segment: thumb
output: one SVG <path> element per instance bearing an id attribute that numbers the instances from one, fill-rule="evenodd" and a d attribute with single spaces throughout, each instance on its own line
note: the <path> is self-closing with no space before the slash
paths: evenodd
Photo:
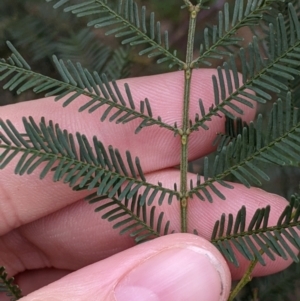
<path id="1" fill-rule="evenodd" d="M 57 281 L 32 293 L 20 300 L 23 301 L 61 301 L 65 300 L 80 301 L 86 300 L 117 301 L 155 301 L 166 300 L 179 301 L 183 300 L 190 301 L 214 301 L 227 300 L 229 295 L 231 282 L 229 269 L 224 259 L 214 246 L 204 239 L 190 234 L 173 234 L 139 245 L 72 273 Z"/>

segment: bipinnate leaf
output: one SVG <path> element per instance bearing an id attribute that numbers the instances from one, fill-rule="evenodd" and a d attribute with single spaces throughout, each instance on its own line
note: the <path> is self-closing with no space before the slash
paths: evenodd
<path id="1" fill-rule="evenodd" d="M 217 186 L 217 183 L 224 187 L 233 188 L 233 186 L 224 181 L 225 177 L 229 175 L 233 175 L 237 181 L 249 188 L 252 186 L 261 186 L 262 181 L 269 181 L 270 177 L 264 169 L 262 163 L 273 164 L 281 166 L 298 166 L 300 163 L 300 156 L 298 152 L 300 139 L 300 126 L 298 109 L 293 107 L 291 101 L 291 93 L 289 92 L 285 95 L 285 100 L 278 99 L 273 105 L 269 118 L 267 127 L 262 128 L 262 121 L 263 117 L 260 113 L 255 122 L 250 122 L 246 127 L 239 126 L 239 134 L 233 136 L 234 129 L 232 124 L 225 134 L 219 142 L 218 150 L 216 156 L 212 159 L 204 158 L 204 180 L 198 174 L 196 185 L 191 180 L 190 184 L 189 197 L 196 195 L 199 199 L 212 202 L 215 196 L 221 199 L 225 199 L 224 195 Z"/>
<path id="2" fill-rule="evenodd" d="M 141 204 L 141 195 L 136 192 L 129 198 L 125 198 L 124 202 L 115 197 L 108 199 L 108 195 L 97 196 L 97 192 L 90 195 L 85 199 L 91 204 L 100 203 L 101 205 L 95 208 L 95 212 L 106 212 L 102 214 L 102 219 L 107 219 L 108 221 L 113 223 L 113 228 L 119 230 L 120 235 L 127 233 L 134 238 L 137 243 L 141 243 L 159 236 L 161 235 L 165 235 L 175 232 L 170 230 L 170 221 L 165 221 L 164 212 L 160 212 L 157 216 L 157 207 L 153 205 Z M 119 189 L 118 196 L 121 192 Z"/>
<path id="3" fill-rule="evenodd" d="M 158 204 L 161 205 L 163 201 L 167 199 L 170 205 L 174 197 L 178 199 L 179 193 L 170 189 L 165 188 L 160 184 L 155 185 L 147 182 L 139 158 L 137 157 L 133 159 L 129 151 L 126 152 L 126 162 L 122 157 L 118 149 L 114 149 L 111 145 L 107 148 L 94 136 L 92 145 L 84 134 L 77 133 L 76 138 L 65 130 L 61 130 L 57 124 L 55 125 L 50 121 L 48 126 L 43 118 L 38 126 L 32 118 L 27 119 L 23 118 L 25 133 L 21 134 L 9 120 L 5 122 L 0 119 L 0 125 L 2 129 L 0 136 L 1 146 L 4 150 L 0 157 L 0 169 L 5 168 L 10 163 L 12 159 L 18 155 L 18 161 L 15 168 L 15 173 L 21 175 L 26 173 L 30 174 L 43 163 L 43 168 L 40 172 L 40 178 L 43 179 L 48 173 L 53 172 L 53 181 L 62 181 L 67 184 L 75 190 L 89 190 L 96 189 L 98 196 L 106 195 L 110 198 L 116 197 L 120 202 L 126 198 L 130 199 L 138 192 L 141 194 L 140 205 L 151 205 L 154 201 L 155 197 L 159 197 Z"/>
<path id="4" fill-rule="evenodd" d="M 115 81 L 109 82 L 105 74 L 99 75 L 95 70 L 92 74 L 79 63 L 74 64 L 69 60 L 66 65 L 63 60 L 59 60 L 54 54 L 53 59 L 54 63 L 63 81 L 56 80 L 31 71 L 28 64 L 10 42 L 6 42 L 13 53 L 7 60 L 4 59 L 0 60 L 0 81 L 7 81 L 3 88 L 11 91 L 15 91 L 19 94 L 31 89 L 36 93 L 45 93 L 45 97 L 54 96 L 56 101 L 63 99 L 63 107 L 67 106 L 77 99 L 81 96 L 85 96 L 85 103 L 79 108 L 79 112 L 87 110 L 92 113 L 102 107 L 106 107 L 100 119 L 102 122 L 107 119 L 111 122 L 124 124 L 137 119 L 140 121 L 134 133 L 137 133 L 147 126 L 157 125 L 165 128 L 175 133 L 178 131 L 176 127 L 163 122 L 160 116 L 153 117 L 150 101 L 146 98 L 140 101 L 137 108 L 129 86 L 126 82 L 124 88 L 126 96 L 121 93 L 120 89 Z"/>
<path id="5" fill-rule="evenodd" d="M 279 217 L 276 225 L 269 225 L 270 206 L 256 210 L 249 223 L 249 217 L 247 220 L 247 211 L 245 205 L 240 209 L 236 216 L 223 214 L 220 219 L 216 221 L 211 238 L 211 241 L 225 257 L 229 261 L 233 263 L 237 266 L 239 265 L 233 246 L 245 258 L 250 261 L 257 260 L 260 264 L 265 265 L 265 261 L 262 255 L 266 256 L 272 260 L 276 260 L 275 256 L 279 256 L 285 259 L 292 258 L 295 262 L 299 262 L 297 254 L 291 247 L 300 251 L 300 238 L 297 230 L 300 226 L 300 210 L 299 201 L 292 197 L 290 204 L 286 206 Z"/>
<path id="6" fill-rule="evenodd" d="M 299 68 L 300 64 L 299 57 L 300 47 L 300 30 L 295 30 L 289 37 L 286 33 L 291 23 L 294 28 L 300 28 L 300 24 L 295 9 L 291 3 L 288 5 L 289 13 L 289 23 L 284 22 L 283 15 L 279 13 L 275 24 L 269 23 L 269 48 L 266 52 L 264 59 L 261 54 L 261 44 L 255 35 L 252 41 L 247 48 L 240 48 L 237 58 L 241 65 L 241 69 L 242 76 L 240 77 L 238 73 L 237 61 L 233 54 L 228 54 L 229 60 L 217 68 L 217 75 L 212 75 L 212 81 L 214 92 L 214 102 L 207 113 L 200 98 L 199 103 L 199 108 L 200 114 L 196 115 L 190 130 L 194 131 L 201 127 L 207 130 L 209 127 L 206 122 L 211 120 L 211 116 L 222 116 L 222 114 L 234 120 L 237 114 L 244 114 L 240 105 L 245 105 L 253 109 L 253 101 L 263 104 L 271 100 L 273 92 L 280 93 L 289 91 L 287 81 L 291 82 L 297 78 L 300 74 Z"/>
<path id="7" fill-rule="evenodd" d="M 121 42 L 123 45 L 128 44 L 132 46 L 141 45 L 147 45 L 146 48 L 140 51 L 139 55 L 147 54 L 148 58 L 157 57 L 157 64 L 168 62 L 170 68 L 176 65 L 182 68 L 184 64 L 176 55 L 176 51 L 170 52 L 169 49 L 169 44 L 168 31 L 165 31 L 162 38 L 160 21 L 155 22 L 155 16 L 154 12 L 151 13 L 149 22 L 147 22 L 146 8 L 144 5 L 140 10 L 137 4 L 131 0 L 118 0 L 115 7 L 108 0 L 91 0 L 89 1 L 84 1 L 78 4 L 65 6 L 64 11 L 67 12 L 71 12 L 79 18 L 87 16 L 91 16 L 94 18 L 88 22 L 86 26 L 97 28 L 102 28 L 106 30 L 105 35 L 113 35 L 118 38 L 121 38 Z M 53 6 L 55 9 L 64 5 L 70 2 L 69 0 L 58 0 Z M 54 0 L 46 0 L 48 3 Z"/>

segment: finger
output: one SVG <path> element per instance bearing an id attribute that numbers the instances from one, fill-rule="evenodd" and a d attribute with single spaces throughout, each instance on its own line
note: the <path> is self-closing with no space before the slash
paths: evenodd
<path id="1" fill-rule="evenodd" d="M 22 295 L 25 296 L 32 292 L 41 288 L 49 284 L 58 280 L 71 273 L 73 271 L 55 269 L 51 268 L 47 268 L 43 269 L 38 269 L 26 271 L 17 275 L 15 278 L 15 282 L 20 288 L 22 292 Z M 5 300 L 7 299 L 1 298 L 1 301 Z"/>
<path id="2" fill-rule="evenodd" d="M 133 133 L 137 124 L 133 122 L 122 126 L 107 122 L 100 124 L 99 119 L 101 115 L 100 111 L 90 115 L 86 112 L 78 113 L 78 109 L 83 103 L 82 97 L 63 110 L 60 103 L 55 103 L 50 97 L 42 100 L 27 102 L 1 108 L 0 118 L 9 119 L 15 124 L 17 128 L 21 129 L 21 117 L 32 115 L 37 121 L 44 115 L 48 120 L 52 119 L 71 132 L 80 131 L 90 137 L 96 134 L 101 141 L 107 146 L 111 144 L 115 147 L 119 148 L 122 156 L 128 148 L 134 157 L 139 155 L 141 162 L 144 173 L 178 164 L 180 156 L 180 146 L 179 137 L 174 137 L 173 133 L 155 126 L 147 128 L 138 136 Z M 0 192 L 3 197 L 0 202 L 0 217 L 3 221 L 0 226 L 0 235 L 12 229 L 56 211 L 86 196 L 86 192 L 75 193 L 66 185 L 59 183 L 53 183 L 50 175 L 41 181 L 37 178 L 41 169 L 36 169 L 35 173 L 30 176 L 15 177 L 14 172 L 16 159 L 3 170 L 0 170 Z M 183 80 L 183 72 L 175 72 L 167 74 L 126 80 L 131 86 L 134 99 L 138 102 L 146 96 L 151 99 L 154 116 L 160 115 L 169 125 L 181 120 L 182 110 Z M 224 118 L 214 116 L 208 124 L 210 128 L 209 132 L 202 130 L 192 133 L 190 138 L 189 155 L 190 159 L 202 156 L 213 149 L 212 142 L 215 138 L 217 132 L 223 131 L 224 123 Z M 199 111 L 198 104 L 198 98 L 202 98 L 207 110 L 213 102 L 211 75 L 217 71 L 210 69 L 205 70 L 195 70 L 191 92 L 191 119 Z M 253 118 L 255 112 L 248 107 L 243 106 L 246 121 Z M 124 81 L 120 81 L 120 86 Z"/>
<path id="3" fill-rule="evenodd" d="M 59 269 L 76 270 L 126 249 L 134 246 L 134 239 L 127 234 L 119 235 L 122 228 L 112 229 L 113 225 L 122 219 L 111 222 L 101 219 L 102 215 L 114 207 L 110 207 L 98 213 L 92 213 L 93 209 L 109 202 L 104 200 L 91 206 L 81 200 L 53 214 L 23 226 L 1 237 L 0 242 L 0 254 L 3 254 L 1 261 L 7 268 L 11 276 L 26 270 L 50 267 Z M 239 184 L 232 184 L 235 189 L 229 189 L 222 187 L 217 187 L 226 197 L 225 201 L 215 196 L 213 204 L 195 198 L 188 201 L 188 231 L 192 233 L 195 228 L 201 236 L 209 240 L 212 233 L 215 221 L 219 219 L 224 212 L 227 216 L 231 212 L 235 218 L 238 211 L 243 205 L 247 207 L 246 229 L 256 209 L 271 205 L 271 209 L 268 226 L 275 226 L 279 217 L 287 204 L 286 200 L 281 197 L 256 188 L 249 189 Z M 156 215 L 155 224 L 160 211 L 164 212 L 163 225 L 170 220 L 169 234 L 173 231 L 180 232 L 180 209 L 179 202 L 174 200 L 171 206 L 164 202 L 162 206 L 155 204 L 158 211 Z M 261 276 L 277 272 L 287 267 L 293 261 L 275 257 L 277 260 L 273 261 L 264 255 L 266 266 L 257 265 L 253 276 Z M 165 170 L 165 171 L 149 174 L 149 181 L 156 183 L 160 180 L 165 187 L 171 187 L 179 178 L 179 172 L 175 170 Z M 243 257 L 238 255 L 240 265 L 239 270 L 232 265 L 230 265 L 231 272 L 234 279 L 241 278 L 250 262 Z M 189 179 L 193 179 L 195 175 L 189 175 Z M 295 248 L 291 249 L 296 252 Z"/>
<path id="4" fill-rule="evenodd" d="M 67 300 L 78 301 L 87 300 L 120 301 L 151 301 L 168 300 L 177 301 L 181 300 L 196 301 L 216 301 L 227 300 L 230 291 L 231 279 L 226 263 L 218 251 L 207 241 L 199 237 L 187 234 L 175 234 L 160 238 L 156 240 L 139 245 L 94 264 L 86 267 L 32 293 L 20 300 L 25 301 L 60 301 Z"/>
<path id="5" fill-rule="evenodd" d="M 108 121 L 101 123 L 99 120 L 106 108 L 104 107 L 90 114 L 86 111 L 78 113 L 78 108 L 88 101 L 88 97 L 82 96 L 65 108 L 60 107 L 63 100 L 56 103 L 50 98 L 26 102 L 15 105 L 3 107 L 0 117 L 4 119 L 9 119 L 21 129 L 21 116 L 33 116 L 37 123 L 42 116 L 59 124 L 62 129 L 66 129 L 72 133 L 79 131 L 89 137 L 96 135 L 106 146 L 111 145 L 123 153 L 129 149 L 134 156 L 138 156 L 142 161 L 145 173 L 179 164 L 180 140 L 179 136 L 174 138 L 174 132 L 155 126 L 146 127 L 139 135 L 134 134 L 135 129 L 142 120 L 136 120 L 123 125 Z M 146 97 L 150 100 L 154 117 L 161 116 L 162 120 L 173 127 L 175 121 L 179 127 L 182 121 L 184 82 L 184 73 L 180 71 L 167 74 L 122 80 L 118 81 L 122 94 L 126 95 L 124 87 L 125 82 L 129 83 L 137 108 L 141 100 Z M 211 77 L 218 71 L 211 69 L 194 71 L 191 89 L 190 110 L 190 117 L 193 121 L 196 113 L 200 113 L 198 99 L 202 98 L 206 112 L 214 102 L 213 87 Z M 189 156 L 190 160 L 203 156 L 213 149 L 212 143 L 218 132 L 223 132 L 225 119 L 214 115 L 211 121 L 206 121 L 211 131 L 200 130 L 192 134 L 190 140 Z M 254 118 L 255 110 L 239 103 L 239 105 L 244 111 L 243 119 L 248 122 Z"/>

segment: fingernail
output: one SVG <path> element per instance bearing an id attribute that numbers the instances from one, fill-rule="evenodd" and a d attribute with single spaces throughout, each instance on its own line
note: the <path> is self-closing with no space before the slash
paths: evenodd
<path id="1" fill-rule="evenodd" d="M 220 265 L 213 255 L 206 250 L 192 246 L 186 248 L 182 248 L 178 247 L 165 250 L 151 257 L 140 263 L 121 279 L 115 289 L 115 297 L 117 301 L 163 301 L 169 300 L 178 301 L 222 300 L 223 286 L 220 272 L 219 271 Z"/>

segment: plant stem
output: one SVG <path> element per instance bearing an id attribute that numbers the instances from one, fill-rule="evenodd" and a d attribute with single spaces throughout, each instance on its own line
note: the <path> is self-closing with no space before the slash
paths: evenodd
<path id="1" fill-rule="evenodd" d="M 181 148 L 180 171 L 180 196 L 181 218 L 181 232 L 187 232 L 187 204 L 188 200 L 187 189 L 187 181 L 188 159 L 188 137 L 190 132 L 189 127 L 189 112 L 190 92 L 192 72 L 191 63 L 193 59 L 194 38 L 195 32 L 196 20 L 197 14 L 200 10 L 199 5 L 193 6 L 189 1 L 185 1 L 188 6 L 190 13 L 187 47 L 186 56 L 186 63 L 184 67 L 184 103 L 183 114 L 182 129 L 178 132 L 181 136 Z"/>
<path id="2" fill-rule="evenodd" d="M 256 259 L 252 261 L 251 262 L 247 270 L 240 281 L 239 281 L 237 285 L 231 293 L 228 299 L 228 301 L 233 301 L 233 300 L 241 290 L 247 283 L 251 281 L 252 277 L 251 276 L 251 272 L 252 274 L 253 270 L 258 262 L 258 260 Z"/>
<path id="3" fill-rule="evenodd" d="M 258 261 L 256 258 L 255 260 L 251 261 L 246 272 L 245 273 L 242 278 L 234 289 L 231 293 L 228 299 L 228 301 L 233 301 L 233 300 L 246 284 L 251 281 L 252 277 L 251 278 L 251 273 L 252 273 Z M 292 213 L 291 218 L 292 218 L 295 216 L 296 212 L 296 210 L 295 209 Z M 262 256 L 264 253 L 264 252 L 261 248 L 259 252 Z M 278 240 L 277 237 L 274 237 L 275 240 Z"/>

